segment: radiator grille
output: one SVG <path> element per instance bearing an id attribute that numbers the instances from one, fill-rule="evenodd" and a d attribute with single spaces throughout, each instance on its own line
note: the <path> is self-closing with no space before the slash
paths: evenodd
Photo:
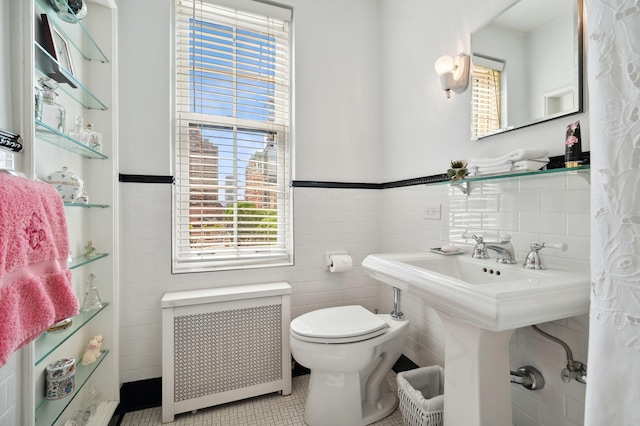
<path id="1" fill-rule="evenodd" d="M 291 286 L 285 282 L 243 285 L 166 293 L 161 300 L 162 312 L 162 423 L 173 422 L 177 414 L 275 392 L 285 395 L 291 395 L 291 366 L 289 336 Z"/>
<path id="2" fill-rule="evenodd" d="M 175 401 L 181 401 L 282 379 L 282 306 L 279 304 L 181 316 L 174 318 L 174 367 L 175 371 L 174 394 Z"/>

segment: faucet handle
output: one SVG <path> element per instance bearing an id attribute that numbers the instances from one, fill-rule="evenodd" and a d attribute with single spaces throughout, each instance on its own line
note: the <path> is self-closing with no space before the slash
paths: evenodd
<path id="1" fill-rule="evenodd" d="M 563 252 L 567 251 L 568 247 L 568 245 L 567 244 L 563 242 L 564 243 L 542 243 L 543 248 L 544 247 L 558 249 Z"/>
<path id="2" fill-rule="evenodd" d="M 526 257 L 523 266 L 524 268 L 529 269 L 543 270 L 547 268 L 543 265 L 538 251 L 546 247 L 558 249 L 562 251 L 566 251 L 568 247 L 566 243 L 541 243 L 533 242 L 529 245 L 531 250 Z"/>
<path id="3" fill-rule="evenodd" d="M 471 236 L 476 242 L 476 244 L 472 252 L 471 258 L 487 259 L 489 258 L 488 254 L 486 250 L 486 245 L 484 241 L 482 236 L 473 235 Z"/>

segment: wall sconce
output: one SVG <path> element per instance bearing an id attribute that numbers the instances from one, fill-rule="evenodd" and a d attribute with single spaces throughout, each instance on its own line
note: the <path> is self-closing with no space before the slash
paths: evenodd
<path id="1" fill-rule="evenodd" d="M 468 55 L 460 54 L 454 59 L 449 56 L 442 56 L 435 62 L 435 70 L 440 77 L 443 90 L 447 93 L 447 98 L 450 98 L 452 89 L 455 93 L 461 93 L 465 91 L 468 85 L 469 75 L 469 64 L 470 60 Z"/>

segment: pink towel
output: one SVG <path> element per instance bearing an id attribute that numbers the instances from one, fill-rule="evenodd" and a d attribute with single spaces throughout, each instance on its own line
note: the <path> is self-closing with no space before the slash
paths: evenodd
<path id="1" fill-rule="evenodd" d="M 63 202 L 55 189 L 49 184 L 0 173 L 0 367 L 6 363 L 13 352 L 36 338 L 58 321 L 78 314 L 79 304 L 72 287 L 71 276 L 67 263 L 69 244 Z"/>

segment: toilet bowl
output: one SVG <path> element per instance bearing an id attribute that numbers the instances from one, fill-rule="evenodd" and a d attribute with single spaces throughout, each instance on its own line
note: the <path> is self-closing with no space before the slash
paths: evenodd
<path id="1" fill-rule="evenodd" d="M 408 322 L 393 320 L 389 314 L 374 314 L 361 306 L 353 305 L 316 310 L 300 316 L 293 320 L 290 327 L 290 344 L 293 357 L 300 364 L 310 369 L 311 373 L 304 417 L 305 422 L 310 426 L 323 425 L 346 426 L 365 425 L 375 422 L 391 414 L 398 405 L 397 398 L 388 386 L 386 375 L 402 353 L 404 339 L 408 332 Z"/>

